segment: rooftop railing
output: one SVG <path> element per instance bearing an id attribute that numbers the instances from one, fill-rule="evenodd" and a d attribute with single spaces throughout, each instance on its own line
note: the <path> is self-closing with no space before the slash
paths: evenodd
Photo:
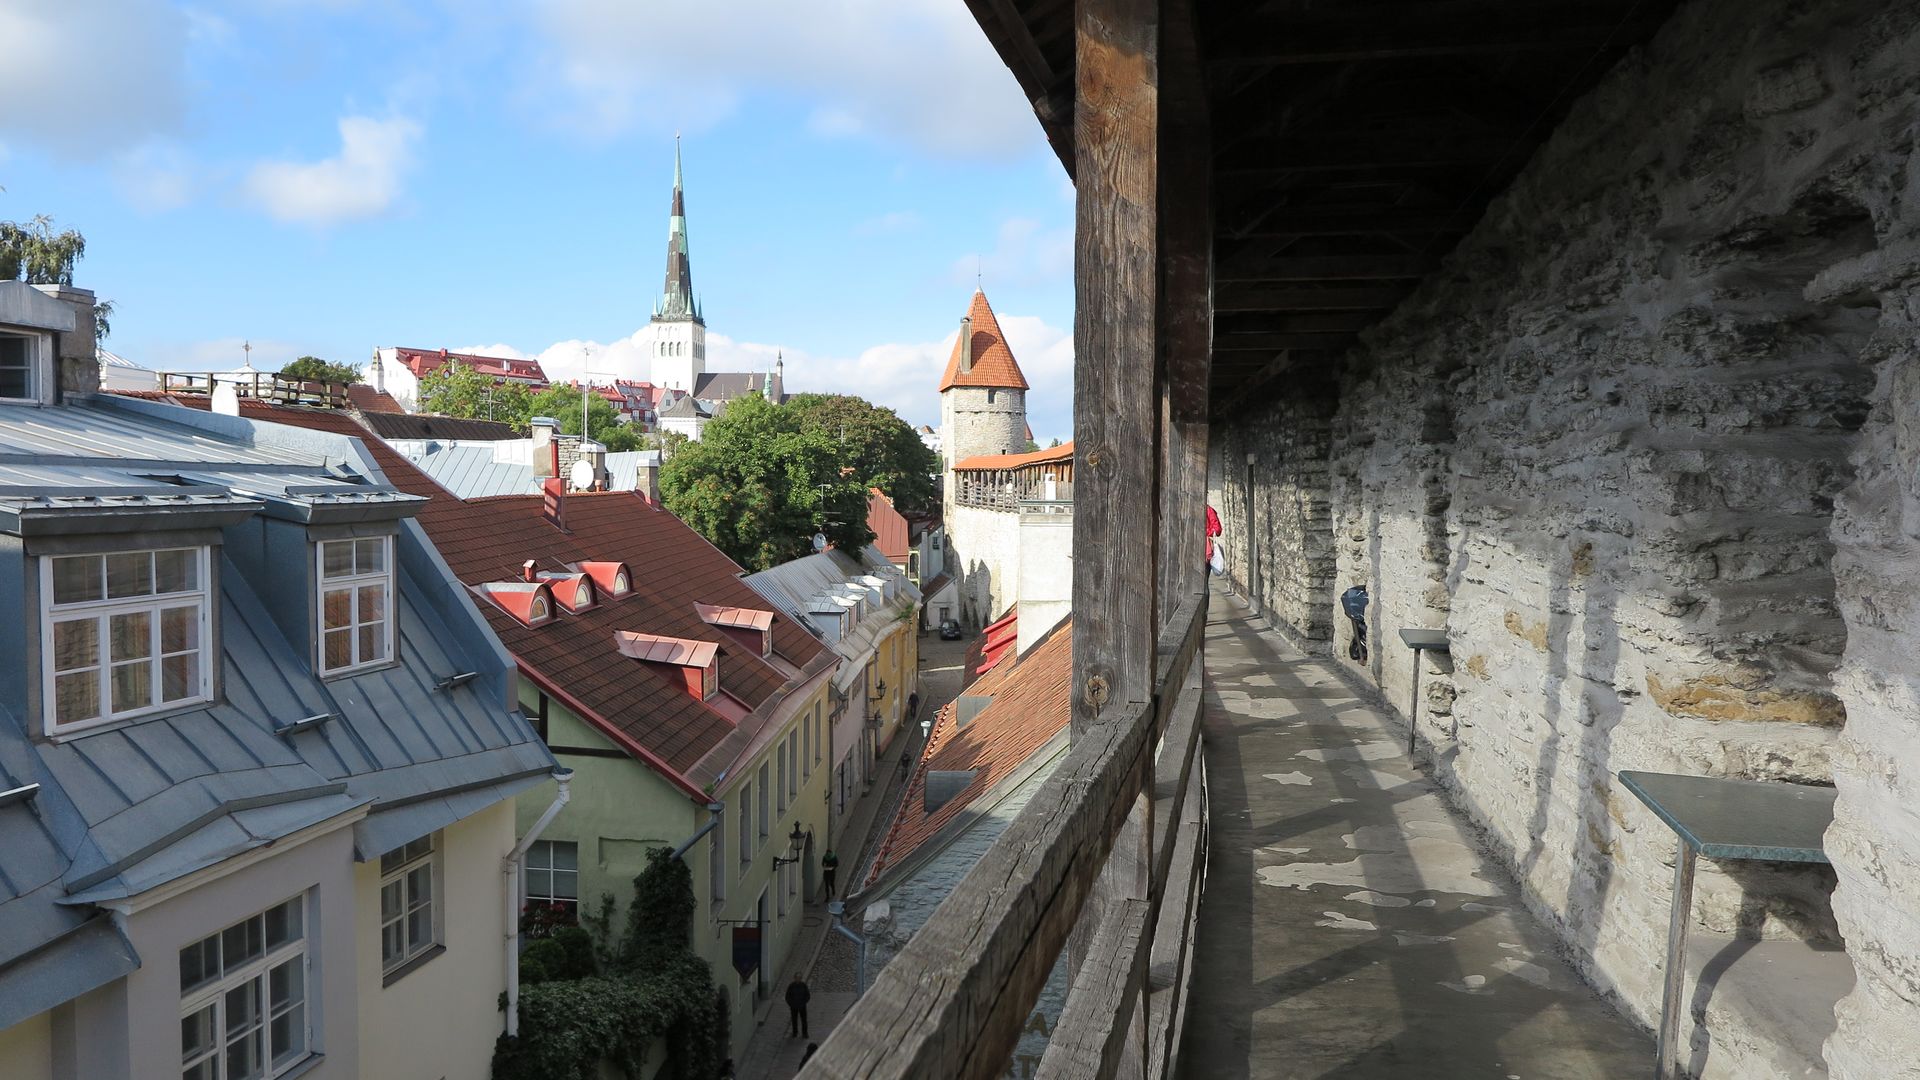
<path id="1" fill-rule="evenodd" d="M 343 409 L 351 406 L 347 384 L 294 379 L 267 372 L 241 373 L 222 372 L 210 373 L 163 372 L 159 376 L 159 389 L 166 393 L 186 395 L 208 395 L 219 385 L 232 385 L 239 397 L 256 399 L 274 404 Z"/>

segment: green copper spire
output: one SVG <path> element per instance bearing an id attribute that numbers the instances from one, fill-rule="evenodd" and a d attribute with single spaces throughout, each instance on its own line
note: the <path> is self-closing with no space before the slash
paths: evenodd
<path id="1" fill-rule="evenodd" d="M 679 136 L 676 135 L 675 162 L 665 283 L 662 296 L 655 306 L 654 319 L 659 320 L 683 320 L 702 321 L 692 290 L 689 247 L 684 203 L 683 176 Z"/>

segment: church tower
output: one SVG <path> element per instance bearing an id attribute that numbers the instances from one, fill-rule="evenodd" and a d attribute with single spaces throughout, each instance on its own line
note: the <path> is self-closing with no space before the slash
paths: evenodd
<path id="1" fill-rule="evenodd" d="M 693 392 L 705 368 L 705 324 L 692 290 L 690 260 L 684 202 L 682 169 L 679 140 L 676 135 L 675 163 L 664 292 L 655 303 L 651 321 L 653 333 L 652 382 L 668 388 Z"/>
<path id="2" fill-rule="evenodd" d="M 1029 439 L 1024 396 L 1029 387 L 1004 337 L 983 291 L 976 290 L 939 386 L 941 397 L 941 439 L 943 462 L 943 504 L 951 523 L 955 490 L 954 464 L 976 456 L 1024 452 Z"/>

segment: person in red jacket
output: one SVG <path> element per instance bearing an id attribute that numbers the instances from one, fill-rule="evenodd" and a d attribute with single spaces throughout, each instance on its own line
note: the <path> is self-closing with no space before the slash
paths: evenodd
<path id="1" fill-rule="evenodd" d="M 1215 550 L 1213 538 L 1222 534 L 1223 529 L 1217 511 L 1210 505 L 1206 505 L 1206 558 L 1209 569 L 1213 567 Z"/>

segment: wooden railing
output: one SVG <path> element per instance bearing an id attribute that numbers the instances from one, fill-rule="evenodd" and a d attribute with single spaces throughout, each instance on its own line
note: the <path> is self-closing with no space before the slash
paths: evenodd
<path id="1" fill-rule="evenodd" d="M 1188 595 L 1165 625 L 1157 643 L 1152 700 L 1109 709 L 1094 725 L 1076 726 L 1069 753 L 1015 820 L 855 1004 L 800 1075 L 811 1080 L 853 1077 L 935 1080 L 1003 1077 L 1033 1004 L 1073 934 L 1071 990 L 1038 1069 L 1041 1078 L 1105 1079 L 1122 1070 L 1151 1079 L 1172 1075 L 1182 1028 L 1192 933 L 1204 877 L 1206 829 L 1203 768 L 1198 748 L 1205 593 Z"/>
<path id="2" fill-rule="evenodd" d="M 160 390 L 174 394 L 210 394 L 216 385 L 232 385 L 241 398 L 252 398 L 276 404 L 343 409 L 351 407 L 347 384 L 293 379 L 274 373 L 192 373 L 166 372 L 159 375 Z"/>

